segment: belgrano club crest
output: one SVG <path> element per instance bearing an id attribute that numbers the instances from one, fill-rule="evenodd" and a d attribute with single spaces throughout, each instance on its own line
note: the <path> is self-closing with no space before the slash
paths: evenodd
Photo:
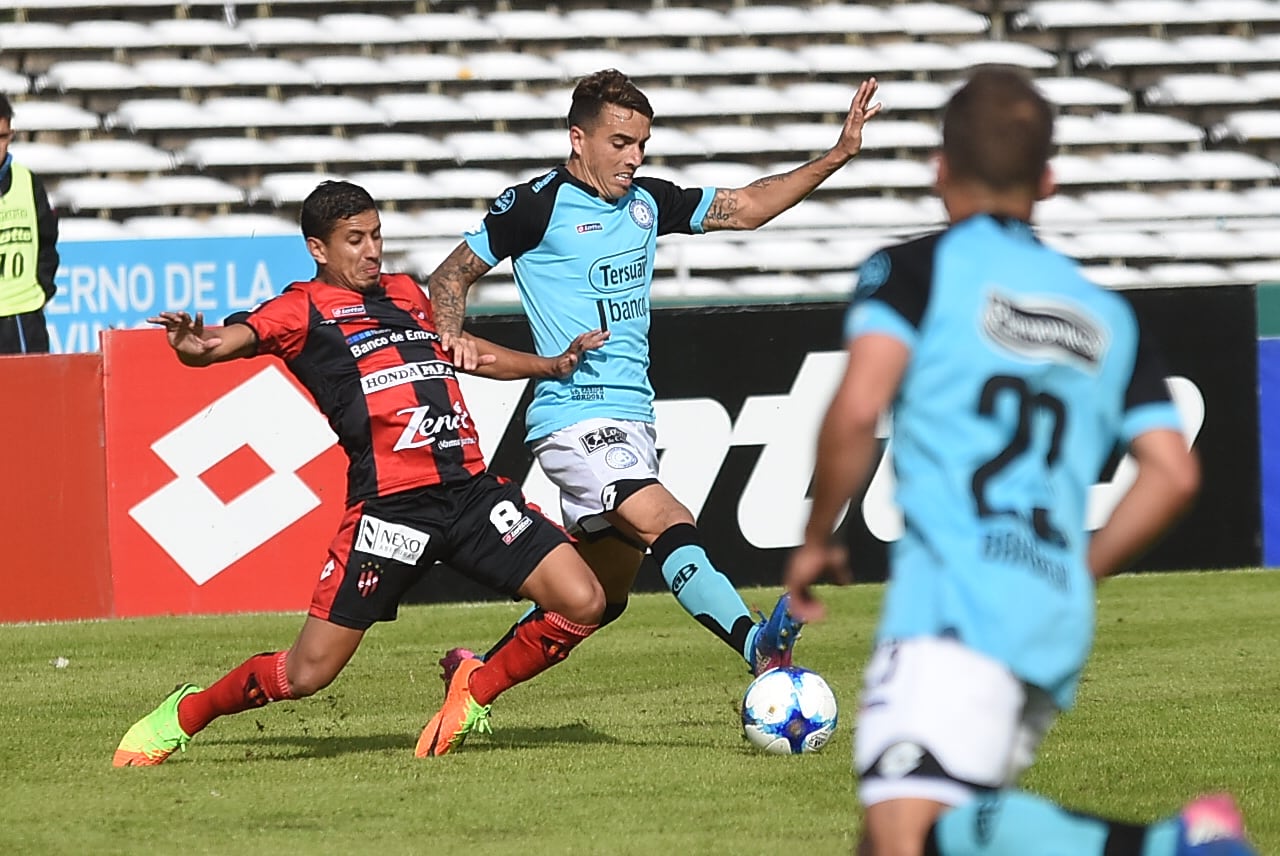
<path id="1" fill-rule="evenodd" d="M 1011 296 L 992 291 L 987 296 L 982 322 L 984 331 L 991 340 L 1016 354 L 1032 359 L 1043 359 L 1074 364 L 1089 371 L 1097 371 L 1108 343 L 1106 333 L 1098 324 L 1062 303 L 1040 299 L 1020 302 Z"/>

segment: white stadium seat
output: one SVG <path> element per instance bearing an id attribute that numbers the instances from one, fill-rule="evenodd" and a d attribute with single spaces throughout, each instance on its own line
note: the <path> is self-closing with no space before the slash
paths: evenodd
<path id="1" fill-rule="evenodd" d="M 985 41 L 966 42 L 955 45 L 956 50 L 967 60 L 969 65 L 992 63 L 1011 65 L 1033 70 L 1046 71 L 1054 69 L 1058 63 L 1056 56 L 1048 51 L 1020 42 L 987 40 Z"/>
<path id="2" fill-rule="evenodd" d="M 1255 104 L 1266 100 L 1268 96 L 1263 89 L 1246 78 L 1222 73 L 1167 74 L 1157 83 L 1145 89 L 1142 96 L 1148 105 L 1190 105 Z"/>
<path id="3" fill-rule="evenodd" d="M 887 14 L 884 8 L 863 3 L 820 3 L 809 8 L 809 17 L 820 29 L 814 31 L 823 33 L 873 35 L 905 33 L 904 22 L 892 14 Z"/>
<path id="4" fill-rule="evenodd" d="M 285 17 L 246 18 L 240 21 L 238 26 L 248 37 L 251 46 L 258 48 L 317 45 L 330 42 L 330 36 L 315 20 L 298 17 Z"/>
<path id="5" fill-rule="evenodd" d="M 1039 203 L 1034 210 L 1034 221 L 1039 225 L 1056 229 L 1085 228 L 1097 223 L 1099 216 L 1096 210 L 1084 201 L 1082 197 L 1073 197 L 1062 194 L 1057 194 Z"/>
<path id="6" fill-rule="evenodd" d="M 1053 103 L 1060 107 L 1099 107 L 1122 108 L 1130 106 L 1133 99 L 1128 91 L 1117 86 L 1096 79 L 1079 77 L 1041 77 L 1035 81 L 1038 89 Z"/>
<path id="7" fill-rule="evenodd" d="M 162 204 L 153 192 L 143 187 L 139 182 L 117 178 L 84 178 L 63 180 L 51 192 L 51 201 L 59 208 L 74 212 L 85 210 L 121 210 L 156 207 Z"/>
<path id="8" fill-rule="evenodd" d="M 85 131 L 98 129 L 102 123 L 98 115 L 73 105 L 51 101 L 19 101 L 14 103 L 14 117 L 12 123 L 13 128 L 29 131 Z"/>
<path id="9" fill-rule="evenodd" d="M 120 221 L 93 217 L 81 217 L 59 216 L 59 241 L 97 241 L 126 239 L 134 236 Z"/>
<path id="10" fill-rule="evenodd" d="M 251 57 L 232 57 L 223 59 L 216 64 L 216 68 L 236 85 L 252 87 L 287 86 L 313 86 L 316 82 L 313 76 L 297 63 L 283 58 L 258 56 Z"/>
<path id="11" fill-rule="evenodd" d="M 741 27 L 727 16 L 713 9 L 696 6 L 673 6 L 648 9 L 645 14 L 664 36 L 689 38 L 734 37 L 743 35 Z"/>
<path id="12" fill-rule="evenodd" d="M 243 202 L 246 195 L 241 189 L 231 184 L 209 176 L 171 176 L 152 177 L 144 179 L 139 183 L 144 192 L 153 195 L 159 205 L 172 206 L 203 205 L 226 205 Z"/>
<path id="13" fill-rule="evenodd" d="M 10 148 L 15 160 L 25 166 L 38 175 L 75 175 L 91 172 L 89 165 L 84 158 L 65 146 L 50 143 L 34 142 L 15 142 Z"/>
<path id="14" fill-rule="evenodd" d="M 387 67 L 383 62 L 369 57 L 357 56 L 320 56 L 301 61 L 301 67 L 319 86 L 371 86 L 381 84 L 409 82 L 395 74 L 394 67 Z"/>
<path id="15" fill-rule="evenodd" d="M 460 43 L 477 43 L 492 42 L 498 38 L 498 31 L 485 20 L 461 10 L 457 12 L 445 12 L 410 14 L 399 18 L 399 24 L 419 40 L 435 44 Z"/>
<path id="16" fill-rule="evenodd" d="M 580 31 L 572 21 L 566 18 L 557 11 L 524 9 L 518 10 L 494 11 L 485 16 L 486 22 L 496 30 L 500 38 L 510 41 L 572 41 L 594 33 Z"/>
<path id="17" fill-rule="evenodd" d="M 103 60 L 72 60 L 53 63 L 47 72 L 37 78 L 35 89 L 40 90 L 56 90 L 60 92 L 107 90 L 127 91 L 137 89 L 146 85 L 144 78 L 129 64 Z"/>
<path id="18" fill-rule="evenodd" d="M 69 43 L 66 28 L 60 24 L 41 22 L 21 22 L 17 23 L 0 23 L 0 51 L 9 52 L 51 50 L 65 48 Z"/>
<path id="19" fill-rule="evenodd" d="M 134 98 L 120 102 L 115 111 L 104 117 L 103 124 L 108 129 L 123 128 L 132 132 L 167 129 L 192 129 L 228 127 L 222 119 L 205 111 L 202 106 L 189 101 L 172 98 Z"/>
<path id="20" fill-rule="evenodd" d="M 211 63 L 194 59 L 163 59 L 139 60 L 133 64 L 133 69 L 141 77 L 143 86 L 157 89 L 226 87 L 235 83 L 232 77 L 219 67 Z"/>
<path id="21" fill-rule="evenodd" d="M 315 22 L 331 43 L 346 45 L 385 45 L 414 43 L 418 41 L 417 35 L 404 27 L 395 18 L 386 15 L 362 13 L 331 13 L 320 15 Z"/>
<path id="22" fill-rule="evenodd" d="M 596 38 L 637 39 L 650 39 L 664 34 L 649 13 L 623 9 L 603 8 L 585 8 L 565 12 L 564 19 L 576 32 L 589 34 Z M 602 68 L 610 66 L 598 66 Z"/>
<path id="23" fill-rule="evenodd" d="M 1211 136 L 1215 141 L 1229 139 L 1243 142 L 1280 139 L 1280 110 L 1250 110 L 1233 112 L 1211 129 Z"/>
<path id="24" fill-rule="evenodd" d="M 937 2 L 902 3 L 889 7 L 889 11 L 900 24 L 905 32 L 914 36 L 929 36 L 961 34 L 971 35 L 986 32 L 989 26 L 989 19 L 985 16 L 954 4 Z"/>
<path id="25" fill-rule="evenodd" d="M 391 125 L 427 123 L 452 123 L 474 121 L 474 115 L 456 99 L 445 95 L 433 93 L 397 93 L 375 97 L 373 101 L 374 106 L 381 111 Z"/>
<path id="26" fill-rule="evenodd" d="M 420 134 L 393 132 L 378 132 L 359 135 L 352 138 L 350 142 L 354 150 L 360 154 L 362 160 L 367 162 L 420 161 L 445 161 L 453 159 L 453 151 L 446 143 Z"/>
<path id="27" fill-rule="evenodd" d="M 152 33 L 154 44 L 176 48 L 225 47 L 247 47 L 249 43 L 249 35 L 242 30 L 229 26 L 222 21 L 198 18 L 175 18 L 152 21 L 148 25 Z"/>
<path id="28" fill-rule="evenodd" d="M 265 200 L 277 206 L 300 203 L 322 182 L 328 180 L 340 180 L 345 177 L 330 173 L 312 172 L 286 172 L 265 174 L 261 177 L 257 187 L 250 195 L 250 201 Z"/>
<path id="29" fill-rule="evenodd" d="M 0 68 L 0 93 L 10 96 L 24 95 L 29 91 L 31 82 L 26 75 L 7 69 Z"/>
<path id="30" fill-rule="evenodd" d="M 136 140 L 101 139 L 81 141 L 69 144 L 68 151 L 88 165 L 87 172 L 100 173 L 133 172 L 140 173 L 166 172 L 174 167 L 174 158 L 172 154 Z"/>

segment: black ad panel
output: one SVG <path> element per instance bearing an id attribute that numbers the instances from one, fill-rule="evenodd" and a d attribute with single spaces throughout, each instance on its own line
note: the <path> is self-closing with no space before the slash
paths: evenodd
<path id="1" fill-rule="evenodd" d="M 652 318 L 652 382 L 656 393 L 663 482 L 694 512 L 711 559 L 738 584 L 778 585 L 786 554 L 798 541 L 807 514 L 816 432 L 844 366 L 842 335 L 845 305 L 828 303 L 784 306 L 745 306 L 656 311 Z M 1165 354 L 1175 398 L 1188 424 L 1197 425 L 1196 445 L 1203 465 L 1204 485 L 1194 509 L 1165 540 L 1141 560 L 1136 570 L 1202 569 L 1253 566 L 1260 562 L 1259 462 L 1257 434 L 1255 303 L 1252 286 L 1139 290 L 1127 294 Z M 852 502 L 841 528 L 858 581 L 879 581 L 885 578 L 887 543 L 897 537 L 902 522 L 891 500 L 892 471 L 883 457 L 865 495 Z M 533 460 L 524 444 L 523 413 L 533 390 L 527 383 L 506 425 L 480 423 L 480 432 L 503 436 L 490 460 L 493 472 L 524 483 Z M 532 343 L 524 317 L 501 316 L 469 321 L 469 331 L 513 348 L 528 349 Z M 428 601 L 483 598 L 488 592 L 441 568 L 411 598 Z M 1101 476 L 1095 503 L 1109 509 L 1124 487 L 1111 482 L 1119 456 Z M 636 590 L 660 590 L 664 584 L 651 560 L 646 560 Z M 555 500 L 531 496 L 559 521 Z"/>

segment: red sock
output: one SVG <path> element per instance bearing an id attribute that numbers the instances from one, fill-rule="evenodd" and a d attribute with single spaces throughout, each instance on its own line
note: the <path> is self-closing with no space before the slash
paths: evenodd
<path id="1" fill-rule="evenodd" d="M 228 673 L 206 690 L 186 696 L 178 705 L 179 724 L 186 735 L 193 736 L 218 717 L 265 705 L 269 702 L 291 698 L 285 668 L 287 651 L 256 654 Z"/>
<path id="2" fill-rule="evenodd" d="M 514 685 L 526 681 L 563 660 L 576 645 L 597 629 L 597 625 L 578 625 L 556 613 L 547 612 L 536 618 L 519 624 L 505 642 L 489 655 L 484 665 L 471 674 L 470 687 L 474 700 L 482 705 L 490 704 L 497 696 Z"/>

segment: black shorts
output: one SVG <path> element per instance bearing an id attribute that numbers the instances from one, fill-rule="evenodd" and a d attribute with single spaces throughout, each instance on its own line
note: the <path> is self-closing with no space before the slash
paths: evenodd
<path id="1" fill-rule="evenodd" d="M 309 614 L 353 629 L 366 629 L 375 622 L 394 620 L 403 595 L 437 562 L 445 562 L 465 576 L 503 594 L 514 596 L 544 557 L 559 544 L 570 543 L 564 531 L 526 501 L 518 485 L 485 473 L 464 482 L 413 489 L 355 504 L 346 510 L 313 596 Z"/>

